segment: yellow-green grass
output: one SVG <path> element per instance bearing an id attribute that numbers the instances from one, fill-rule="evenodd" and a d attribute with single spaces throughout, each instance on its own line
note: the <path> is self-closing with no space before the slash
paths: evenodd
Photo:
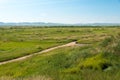
<path id="1" fill-rule="evenodd" d="M 60 45 L 64 44 L 63 43 L 59 43 L 56 41 L 51 41 L 47 40 L 49 41 L 45 41 L 33 42 L 28 41 L 30 42 L 26 41 L 27 42 L 1 42 L 0 49 L 0 61 L 4 61 L 16 58 L 31 54 L 35 53 L 48 48 Z"/>
<path id="2" fill-rule="evenodd" d="M 115 47 L 110 47 L 109 45 L 105 46 L 102 46 L 102 43 L 104 43 L 104 38 L 108 37 L 112 34 L 115 35 L 119 32 L 120 28 L 80 28 L 76 27 L 78 28 L 22 28 L 4 29 L 4 31 L 1 30 L 2 34 L 4 34 L 0 39 L 1 40 L 0 44 L 2 45 L 1 49 L 6 51 L 9 49 L 17 48 L 20 49 L 18 52 L 22 53 L 23 48 L 28 48 L 28 51 L 30 51 L 32 46 L 34 52 L 34 50 L 38 49 L 36 48 L 43 49 L 53 46 L 67 43 L 73 41 L 88 39 L 88 40 L 91 39 L 92 45 L 78 46 L 80 45 L 77 46 L 62 48 L 49 52 L 40 55 L 36 55 L 29 58 L 25 60 L 15 62 L 2 65 L 0 65 L 0 79 L 3 78 L 7 80 L 12 79 L 20 80 L 33 79 L 41 79 L 41 77 L 45 77 L 45 79 L 56 80 L 119 80 L 120 78 L 120 66 L 119 61 L 120 63 L 119 49 L 119 38 L 115 38 L 112 43 L 110 41 L 110 45 L 114 45 L 113 44 L 114 41 L 117 45 L 113 46 Z M 99 40 L 97 45 L 94 41 L 93 41 L 92 40 L 98 40 Z M 12 38 L 14 34 L 17 37 Z M 106 66 L 107 63 L 107 67 L 103 67 L 104 64 Z M 11 46 L 7 45 L 9 44 L 13 44 Z M 110 48 L 112 52 L 108 51 Z M 15 48 L 14 44 L 15 45 L 17 46 Z M 114 34 L 112 33 L 115 32 Z M 19 47 L 21 46 L 22 48 Z M 12 55 L 12 50 L 11 53 Z"/>
<path id="3" fill-rule="evenodd" d="M 91 53 L 91 50 L 93 50 L 93 47 L 89 46 L 85 46 L 87 47 L 68 47 L 59 49 L 46 53 L 45 53 L 41 55 L 37 55 L 25 60 L 12 63 L 5 64 L 0 66 L 0 77 L 5 77 L 3 76 L 10 77 L 16 79 L 29 79 L 33 77 L 31 76 L 36 76 L 35 79 L 36 77 L 41 75 L 49 77 L 52 80 L 71 80 L 69 79 L 76 80 L 85 80 L 89 79 L 92 80 L 97 79 L 95 80 L 102 80 L 104 79 L 109 80 L 113 80 L 111 79 L 116 78 L 115 80 L 119 79 L 120 71 L 119 67 L 115 64 L 119 64 L 119 63 L 116 59 L 119 59 L 119 57 L 114 55 L 111 57 L 112 56 L 108 54 L 108 56 L 106 57 L 100 56 L 94 53 Z M 104 59 L 106 62 L 106 58 L 109 58 L 109 57 L 113 58 L 116 58 L 112 60 L 111 61 L 111 65 L 107 68 L 102 70 L 102 66 L 99 66 L 99 63 L 104 63 Z M 91 66 L 97 68 L 99 69 L 89 68 L 89 66 Z M 81 68 L 81 65 L 85 65 L 84 68 Z M 111 59 L 108 59 L 108 63 L 110 60 Z M 108 68 L 111 68 L 110 71 Z M 89 61 L 91 62 L 87 63 Z M 94 64 L 95 62 L 95 66 Z M 113 74 L 114 72 L 114 76 Z M 92 60 L 92 63 L 91 61 Z M 85 67 L 86 66 L 88 67 Z M 3 71 L 4 70 L 6 71 Z M 96 76 L 93 76 L 94 75 Z M 97 78 L 98 76 L 98 79 Z M 99 78 L 100 77 L 102 78 Z"/>

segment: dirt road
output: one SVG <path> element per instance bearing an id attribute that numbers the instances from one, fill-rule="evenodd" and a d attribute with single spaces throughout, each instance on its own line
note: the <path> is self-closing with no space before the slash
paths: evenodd
<path id="1" fill-rule="evenodd" d="M 66 47 L 73 46 L 77 45 L 76 42 L 70 42 L 70 43 L 59 46 L 54 47 L 47 49 L 43 50 L 43 51 L 32 54 L 21 57 L 14 59 L 2 62 L 0 62 L 0 65 L 7 64 L 7 63 L 14 62 L 18 61 L 23 60 L 34 55 L 45 53 L 59 48 Z M 81 46 L 83 46 L 82 44 Z"/>

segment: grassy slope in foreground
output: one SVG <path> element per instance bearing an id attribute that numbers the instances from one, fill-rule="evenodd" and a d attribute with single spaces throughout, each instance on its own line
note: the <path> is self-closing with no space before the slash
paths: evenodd
<path id="1" fill-rule="evenodd" d="M 46 79 L 59 80 L 119 80 L 120 78 L 120 63 L 119 65 L 120 59 L 119 53 L 120 44 L 119 46 L 120 40 L 119 42 L 120 37 L 118 36 L 119 37 L 114 36 L 114 39 L 112 36 L 112 38 L 110 37 L 111 40 L 106 39 L 102 42 L 93 44 L 94 45 L 90 45 L 82 47 L 77 46 L 75 47 L 68 47 L 55 50 L 41 55 L 37 55 L 31 58 L 21 61 L 13 63 L 11 63 L 3 65 L 0 66 L 0 76 L 3 77 L 18 78 L 25 79 L 29 79 L 30 77 L 33 79 L 40 77 L 38 76 L 46 77 Z M 103 45 L 103 43 L 105 44 L 107 45 Z M 116 45 L 114 45 L 115 43 Z M 111 46 L 109 46 L 110 44 Z M 112 46 L 113 44 L 114 46 Z M 92 64 L 91 62 L 92 60 Z M 98 50 L 99 49 L 101 50 Z M 3 71 L 4 70 L 6 71 Z"/>

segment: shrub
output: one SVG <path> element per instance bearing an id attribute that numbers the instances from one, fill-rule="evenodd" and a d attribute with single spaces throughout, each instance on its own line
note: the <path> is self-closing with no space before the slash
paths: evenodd
<path id="1" fill-rule="evenodd" d="M 110 38 L 107 38 L 104 40 L 103 41 L 100 45 L 103 47 L 105 47 L 109 45 L 113 40 L 113 37 L 108 37 Z"/>
<path id="2" fill-rule="evenodd" d="M 86 60 L 82 62 L 79 66 L 81 69 L 86 69 L 84 68 L 89 69 L 96 69 L 103 70 L 107 68 L 111 65 L 109 61 L 105 58 L 104 59 L 104 54 L 99 54 L 93 57 L 87 58 L 86 59 Z"/>
<path id="3" fill-rule="evenodd" d="M 116 35 L 115 35 L 105 39 L 101 44 L 101 47 L 103 51 L 108 53 L 119 54 L 120 50 L 120 35 L 118 34 Z"/>
<path id="4" fill-rule="evenodd" d="M 114 53 L 116 54 L 120 54 L 120 40 L 118 43 L 114 48 Z"/>

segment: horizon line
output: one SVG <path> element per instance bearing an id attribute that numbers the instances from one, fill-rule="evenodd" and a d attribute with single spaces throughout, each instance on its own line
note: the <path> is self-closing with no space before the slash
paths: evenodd
<path id="1" fill-rule="evenodd" d="M 81 22 L 77 23 L 68 23 L 56 22 L 49 22 L 37 21 L 21 21 L 17 22 L 13 21 L 11 22 L 5 21 L 7 22 L 2 21 L 4 22 L 0 21 L 0 23 L 49 23 L 62 24 L 93 24 L 98 23 L 99 25 L 99 23 L 112 24 L 120 24 L 120 22 L 83 22 L 79 23 Z"/>

